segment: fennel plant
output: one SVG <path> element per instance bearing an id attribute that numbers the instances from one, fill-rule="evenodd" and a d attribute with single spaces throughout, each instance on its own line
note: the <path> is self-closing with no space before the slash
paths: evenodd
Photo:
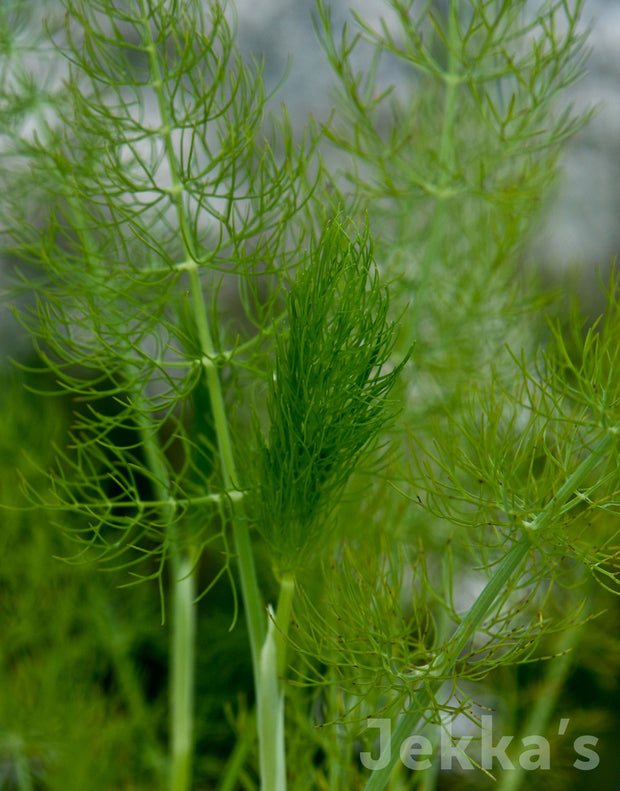
<path id="1" fill-rule="evenodd" d="M 585 122 L 557 104 L 557 95 L 580 74 L 585 36 L 578 29 L 580 2 L 450 2 L 446 8 L 394 0 L 378 28 L 358 16 L 356 33 L 334 31 L 328 5 L 319 2 L 314 24 L 340 89 L 334 116 L 322 130 L 310 120 L 301 141 L 294 138 L 286 112 L 267 118 L 260 62 L 247 63 L 237 51 L 229 8 L 190 0 L 64 1 L 64 14 L 46 28 L 61 76 L 38 81 L 28 69 L 34 53 L 19 36 L 19 6 L 3 8 L 2 248 L 15 264 L 15 287 L 31 299 L 19 313 L 40 361 L 20 365 L 72 401 L 73 421 L 50 466 L 22 476 L 29 509 L 45 511 L 79 547 L 77 555 L 136 582 L 156 582 L 164 620 L 170 623 L 168 758 L 153 768 L 160 787 L 178 791 L 204 787 L 196 741 L 197 654 L 206 640 L 233 654 L 226 629 L 201 636 L 196 615 L 228 584 L 234 596 L 229 628 L 243 615 L 252 667 L 253 705 L 227 763 L 218 765 L 216 788 L 383 789 L 438 785 L 442 734 L 460 713 L 477 721 L 469 684 L 559 651 L 548 643 L 589 627 L 581 597 L 588 573 L 609 588 L 616 587 L 619 395 L 617 282 L 610 278 L 606 315 L 583 334 L 576 319 L 568 335 L 552 320 L 545 338 L 536 317 L 543 298 L 517 268 L 537 208 L 550 184 L 560 147 Z M 423 770 L 406 773 L 402 748 L 412 739 L 429 748 Z M 409 79 L 406 92 L 383 84 L 385 59 Z M 378 723 L 391 734 L 377 758 L 372 740 Z M 465 608 L 460 598 L 473 573 L 478 592 Z M 502 766 L 507 788 L 524 782 Z M 483 755 L 476 763 L 483 772 L 496 772 Z"/>

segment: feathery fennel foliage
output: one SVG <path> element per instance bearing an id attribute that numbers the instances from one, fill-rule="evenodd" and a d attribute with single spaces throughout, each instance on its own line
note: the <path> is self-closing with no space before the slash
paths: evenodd
<path id="1" fill-rule="evenodd" d="M 283 153 L 277 160 L 269 143 L 259 140 L 263 102 L 259 72 L 240 64 L 222 8 L 212 6 L 208 23 L 195 3 L 167 10 L 165 4 L 123 10 L 104 3 L 70 5 L 64 31 L 72 73 L 66 85 L 67 106 L 59 109 L 62 125 L 44 126 L 32 141 L 15 142 L 37 179 L 36 199 L 52 208 L 42 228 L 7 197 L 5 221 L 18 254 L 45 275 L 33 277 L 37 306 L 21 318 L 64 389 L 86 404 L 74 426 L 75 455 L 65 454 L 53 479 L 53 497 L 46 506 L 83 511 L 90 523 L 87 533 L 114 559 L 121 549 L 146 541 L 148 554 L 166 553 L 172 526 L 182 520 L 189 506 L 206 507 L 218 503 L 219 475 L 212 460 L 213 440 L 202 434 L 194 442 L 185 420 L 200 377 L 223 367 L 257 370 L 262 351 L 259 330 L 270 326 L 275 299 L 270 293 L 275 268 L 297 253 L 294 245 L 286 245 L 292 224 L 286 221 L 300 209 L 307 195 L 302 178 L 308 151 L 294 151 L 286 125 L 281 126 Z M 238 304 L 248 312 L 245 346 L 208 311 L 223 287 L 219 272 L 240 279 Z M 138 440 L 117 449 L 111 435 L 124 429 L 138 430 Z M 115 409 L 103 411 L 102 396 L 114 399 Z M 24 170 L 14 178 L 31 179 L 32 172 Z M 183 447 L 180 457 L 171 450 L 177 442 Z"/>
<path id="2" fill-rule="evenodd" d="M 578 25 L 582 2 L 447 2 L 441 5 L 400 0 L 389 0 L 381 21 L 372 26 L 360 15 L 340 32 L 333 29 L 328 3 L 318 3 L 317 27 L 322 45 L 335 74 L 337 89 L 335 118 L 327 133 L 344 171 L 338 185 L 352 203 L 371 213 L 376 255 L 404 286 L 392 298 L 402 300 L 409 342 L 415 342 L 417 375 L 413 378 L 409 412 L 423 427 L 432 402 L 443 409 L 467 382 L 503 355 L 506 342 L 520 347 L 527 342 L 524 325 L 536 303 L 534 294 L 522 288 L 523 274 L 517 270 L 518 257 L 553 175 L 560 146 L 588 120 L 588 113 L 577 117 L 567 105 L 553 100 L 579 76 L 586 56 L 585 33 Z M 391 72 L 400 76 L 397 86 L 391 83 Z"/>
<path id="3" fill-rule="evenodd" d="M 270 426 L 267 442 L 259 438 L 261 448 L 258 458 L 258 525 L 274 556 L 293 569 L 302 564 L 303 554 L 316 551 L 327 539 L 326 526 L 343 488 L 370 442 L 380 435 L 391 415 L 385 403 L 407 359 L 385 371 L 396 340 L 394 323 L 388 323 L 388 296 L 380 287 L 367 229 L 352 242 L 336 221 L 329 226 L 305 268 L 298 273 L 287 301 L 287 334 L 277 339 L 275 368 L 267 402 Z"/>
<path id="4" fill-rule="evenodd" d="M 449 1 L 446 7 L 392 0 L 378 27 L 357 16 L 357 33 L 334 31 L 327 3 L 318 3 L 316 27 L 340 88 L 334 117 L 321 134 L 310 120 L 303 140 L 295 142 L 286 114 L 267 120 L 260 62 L 246 63 L 237 50 L 229 7 L 195 0 L 63 1 L 64 11 L 33 46 L 25 45 L 17 5 L 1 9 L 2 250 L 15 266 L 15 293 L 30 295 L 29 307 L 18 312 L 40 361 L 19 363 L 70 401 L 74 421 L 51 466 L 23 468 L 24 510 L 44 509 L 87 557 L 131 581 L 157 580 L 170 624 L 168 759 L 160 761 L 154 730 L 144 729 L 158 785 L 177 791 L 198 787 L 362 789 L 438 786 L 441 729 L 460 713 L 476 723 L 474 682 L 508 678 L 512 668 L 578 646 L 591 624 L 585 570 L 609 589 L 617 588 L 618 436 L 618 283 L 611 274 L 606 315 L 585 334 L 575 319 L 570 338 L 551 322 L 546 345 L 534 312 L 544 301 L 517 269 L 537 209 L 551 181 L 560 146 L 585 122 L 555 100 L 582 70 L 585 37 L 577 26 L 582 2 Z M 253 712 L 230 714 L 239 739 L 226 763 L 203 742 L 195 753 L 195 665 L 205 643 L 229 659 L 236 650 L 225 628 L 200 634 L 197 607 L 209 608 L 225 578 L 241 600 L 253 673 Z M 391 723 L 392 742 L 373 772 L 361 765 L 353 744 L 373 750 L 366 721 L 378 715 Z M 430 739 L 431 770 L 405 774 L 399 750 L 410 734 Z M 55 52 L 45 80 L 33 78 L 30 59 Z M 404 76 L 403 85 L 383 85 L 383 59 Z M 336 152 L 340 170 L 325 171 L 317 147 Z M 535 722 L 548 722 L 550 714 L 537 704 Z"/>

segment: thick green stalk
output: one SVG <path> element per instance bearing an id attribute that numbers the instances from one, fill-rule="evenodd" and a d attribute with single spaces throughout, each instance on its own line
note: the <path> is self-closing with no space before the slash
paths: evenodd
<path id="1" fill-rule="evenodd" d="M 510 548 L 469 611 L 458 626 L 449 642 L 433 663 L 430 675 L 439 677 L 436 681 L 430 681 L 414 698 L 410 707 L 402 716 L 393 731 L 389 746 L 389 755 L 386 765 L 372 774 L 365 786 L 364 791 L 383 791 L 389 782 L 392 773 L 400 758 L 400 747 L 412 733 L 417 733 L 424 723 L 424 714 L 430 706 L 443 680 L 454 668 L 462 651 L 480 626 L 498 597 L 507 587 L 527 555 L 531 545 L 529 534 L 549 527 L 570 498 L 594 470 L 617 440 L 617 430 L 608 430 L 540 513 L 526 525 L 526 533 Z"/>
<path id="2" fill-rule="evenodd" d="M 260 680 L 257 701 L 257 724 L 259 736 L 259 742 L 261 777 L 261 791 L 286 791 L 286 771 L 284 709 L 284 695 L 280 679 L 286 667 L 286 634 L 289 626 L 294 587 L 293 575 L 285 575 L 281 582 L 277 611 L 271 614 L 267 635 L 262 647 L 260 661 Z"/>
<path id="3" fill-rule="evenodd" d="M 269 623 L 267 634 L 261 652 L 259 669 L 260 679 L 257 697 L 257 724 L 259 740 L 261 791 L 286 791 L 285 751 L 284 738 L 284 695 L 277 675 L 278 655 L 275 636 L 277 628 L 271 612 L 272 618 Z"/>

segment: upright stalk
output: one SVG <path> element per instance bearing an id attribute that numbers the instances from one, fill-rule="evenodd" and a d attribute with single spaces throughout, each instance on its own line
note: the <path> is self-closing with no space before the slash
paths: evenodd
<path id="1" fill-rule="evenodd" d="M 179 537 L 170 535 L 171 552 L 170 563 L 171 574 L 172 620 L 170 691 L 170 762 L 169 791 L 188 791 L 191 787 L 193 755 L 193 743 L 195 640 L 197 609 L 195 603 L 196 594 L 195 563 L 191 549 L 181 548 Z M 168 475 L 162 453 L 148 425 L 144 409 L 138 409 L 139 427 L 147 464 L 154 477 L 155 495 L 160 502 L 167 502 Z"/>
<path id="2" fill-rule="evenodd" d="M 451 0 L 448 12 L 448 62 L 443 75 L 445 91 L 439 148 L 439 160 L 441 168 L 435 194 L 435 205 L 421 269 L 421 284 L 419 288 L 421 294 L 435 274 L 435 261 L 439 253 L 439 247 L 445 232 L 444 224 L 448 215 L 447 210 L 447 203 L 451 196 L 449 184 L 454 174 L 456 164 L 454 134 L 456 121 L 457 101 L 460 78 L 459 73 L 459 61 L 457 50 L 461 42 L 458 34 L 459 14 L 459 0 Z"/>
<path id="3" fill-rule="evenodd" d="M 257 702 L 257 722 L 258 726 L 261 775 L 261 791 L 286 791 L 286 772 L 284 726 L 284 698 L 280 678 L 286 668 L 286 644 L 285 639 L 288 628 L 294 591 L 294 580 L 292 575 L 285 575 L 281 582 L 278 604 L 276 614 L 270 609 L 270 620 L 266 637 L 261 651 L 260 662 L 260 678 Z"/>
<path id="4" fill-rule="evenodd" d="M 216 356 L 199 275 L 196 256 L 189 243 L 191 236 L 188 219 L 183 200 L 184 190 L 172 137 L 173 124 L 164 89 L 165 81 L 150 23 L 148 2 L 141 0 L 143 28 L 152 76 L 152 85 L 157 98 L 161 124 L 160 129 L 170 173 L 171 184 L 170 191 L 176 210 L 179 227 L 179 236 L 183 243 L 185 268 L 189 275 L 191 304 L 198 333 L 217 441 L 223 485 L 226 491 L 231 491 L 238 480 L 219 373 L 214 361 Z M 233 510 L 232 527 L 240 576 L 242 597 L 248 628 L 254 674 L 256 696 L 259 706 L 261 699 L 261 651 L 265 637 L 265 625 L 247 523 L 240 506 L 230 502 Z M 189 791 L 189 784 L 182 786 L 179 779 L 179 786 L 173 786 L 172 791 Z M 191 630 L 180 630 L 187 640 L 194 637 Z M 172 738 L 182 744 L 184 736 L 182 732 Z M 181 719 L 172 721 L 175 727 L 182 728 Z M 265 737 L 259 726 L 259 742 Z"/>
<path id="5" fill-rule="evenodd" d="M 617 441 L 617 429 L 607 431 L 588 455 L 568 478 L 556 494 L 531 522 L 527 524 L 525 534 L 514 543 L 502 560 L 467 614 L 460 623 L 443 651 L 434 660 L 429 681 L 412 700 L 412 705 L 403 714 L 393 731 L 389 746 L 389 755 L 386 765 L 372 774 L 364 787 L 364 791 L 382 791 L 387 787 L 392 773 L 400 757 L 400 747 L 412 733 L 418 733 L 425 722 L 425 713 L 430 707 L 444 679 L 454 668 L 462 652 L 471 638 L 482 624 L 486 615 L 525 559 L 531 546 L 530 535 L 550 526 L 559 512 L 572 507 L 568 500 L 594 470 Z"/>
<path id="6" fill-rule="evenodd" d="M 195 576 L 190 553 L 185 552 L 174 555 L 171 560 L 173 611 L 172 622 L 171 673 L 171 708 L 170 712 L 171 734 L 171 757 L 172 763 L 170 783 L 170 791 L 185 791 L 191 787 L 194 736 L 193 731 L 194 700 L 196 608 L 195 602 L 196 592 Z"/>
<path id="7" fill-rule="evenodd" d="M 197 266 L 189 267 L 190 292 L 203 355 L 206 382 L 209 393 L 218 447 L 223 482 L 226 491 L 233 491 L 238 479 L 219 374 L 216 365 L 212 362 L 216 355 L 210 329 Z M 248 628 L 254 670 L 255 682 L 258 678 L 257 670 L 260 659 L 260 652 L 265 636 L 264 618 L 249 535 L 247 521 L 244 516 L 241 504 L 232 501 L 233 514 L 232 527 L 237 555 L 242 594 Z"/>

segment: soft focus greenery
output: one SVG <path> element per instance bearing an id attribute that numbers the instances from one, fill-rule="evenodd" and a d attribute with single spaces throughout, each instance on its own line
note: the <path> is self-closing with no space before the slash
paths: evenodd
<path id="1" fill-rule="evenodd" d="M 32 352 L 2 371 L 0 426 L 3 561 L 0 567 L 0 789 L 326 790 L 330 791 L 547 787 L 609 787 L 619 768 L 613 738 L 618 726 L 618 610 L 620 377 L 618 275 L 613 269 L 601 288 L 607 302 L 601 317 L 563 316 L 539 282 L 526 245 L 552 182 L 562 147 L 588 119 L 574 115 L 562 93 L 583 71 L 585 37 L 578 23 L 582 3 L 480 0 L 428 3 L 390 0 L 380 25 L 361 18 L 337 31 L 328 3 L 318 2 L 312 19 L 334 76 L 335 111 L 323 127 L 311 119 L 298 140 L 285 111 L 269 117 L 260 63 L 243 59 L 235 44 L 233 8 L 190 0 L 66 1 L 47 5 L 43 27 L 38 3 L 0 4 L 0 217 L 2 256 L 12 281 L 5 295 L 32 344 Z M 513 770 L 484 766 L 479 725 L 491 713 L 495 743 L 511 734 Z M 470 771 L 441 769 L 441 744 L 451 727 L 468 728 Z M 551 770 L 523 770 L 517 745 L 534 734 L 549 741 Z M 412 733 L 429 740 L 434 758 L 423 772 L 403 767 L 399 748 Z M 378 754 L 376 717 L 392 724 L 390 759 L 371 772 L 359 757 Z M 585 733 L 597 738 L 598 769 L 578 771 L 572 742 Z"/>

